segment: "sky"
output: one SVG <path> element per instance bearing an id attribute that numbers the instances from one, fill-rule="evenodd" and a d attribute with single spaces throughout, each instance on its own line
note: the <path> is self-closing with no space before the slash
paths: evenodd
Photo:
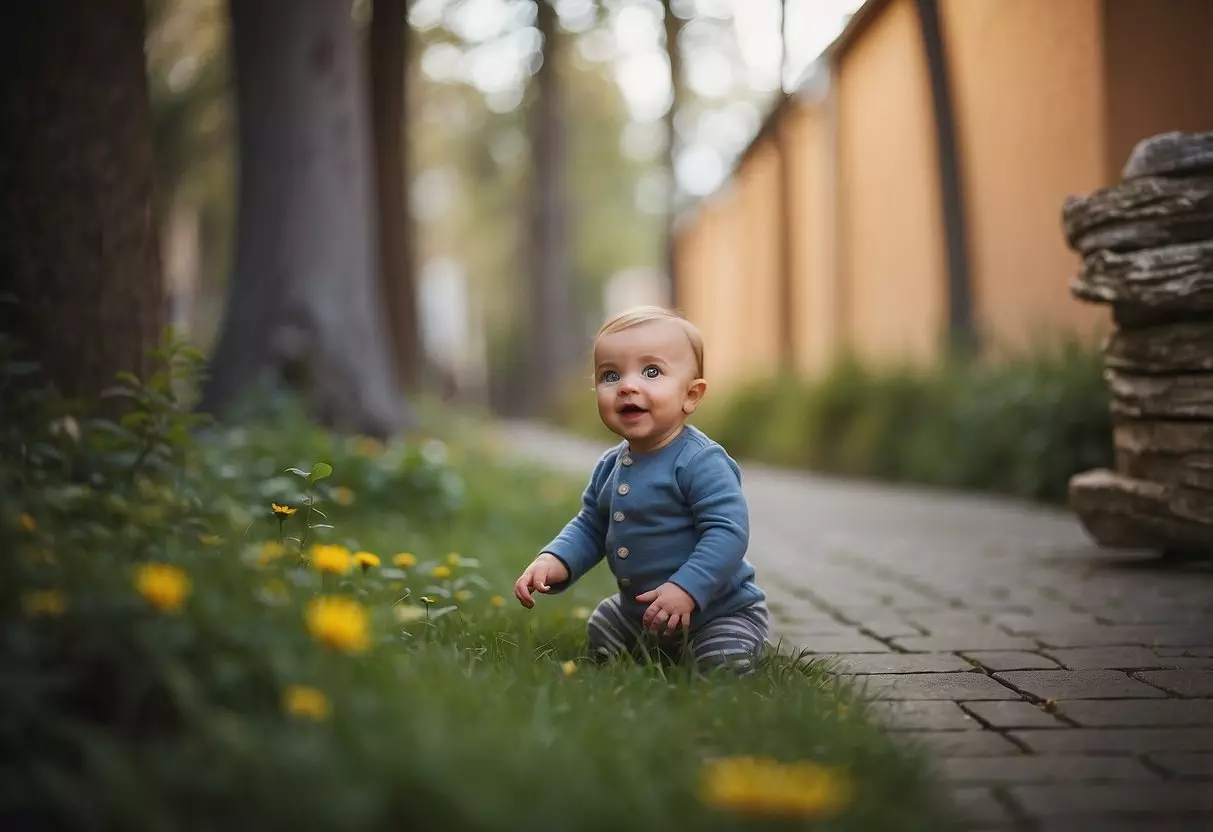
<path id="1" fill-rule="evenodd" d="M 753 136 L 779 87 L 780 37 L 779 0 L 682 0 L 674 5 L 683 17 L 692 17 L 683 34 L 684 71 L 689 88 L 712 104 L 710 112 L 696 124 L 679 126 L 685 141 L 674 170 L 681 190 L 694 197 L 710 193 L 727 177 L 732 162 Z M 663 49 L 662 11 L 658 0 L 606 0 L 611 11 L 609 29 L 592 30 L 594 0 L 556 0 L 561 27 L 577 35 L 576 50 L 585 61 L 610 62 L 633 121 L 621 137 L 622 152 L 641 158 L 661 152 L 661 118 L 668 108 L 671 94 Z M 467 80 L 481 89 L 490 108 L 505 112 L 519 105 L 526 80 L 526 63 L 537 47 L 537 33 L 526 25 L 534 12 L 529 5 L 502 0 L 465 0 L 454 15 L 446 12 L 449 0 L 414 0 L 410 13 L 413 24 L 424 30 L 444 19 L 472 47 L 465 53 L 454 47 L 431 47 L 422 58 L 422 71 L 436 80 Z M 822 50 L 834 39 L 863 0 L 788 0 L 788 49 L 785 87 L 790 88 Z"/>

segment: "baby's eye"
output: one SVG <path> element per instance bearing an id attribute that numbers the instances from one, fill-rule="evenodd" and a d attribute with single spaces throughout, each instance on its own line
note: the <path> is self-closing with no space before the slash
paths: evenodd
<path id="1" fill-rule="evenodd" d="M 643 371 L 644 376 L 651 379 L 657 378 L 661 373 L 660 369 L 654 365 L 648 365 Z"/>
<path id="2" fill-rule="evenodd" d="M 608 383 L 614 383 L 620 381 L 620 374 L 614 370 L 606 370 L 601 375 L 601 381 Z"/>

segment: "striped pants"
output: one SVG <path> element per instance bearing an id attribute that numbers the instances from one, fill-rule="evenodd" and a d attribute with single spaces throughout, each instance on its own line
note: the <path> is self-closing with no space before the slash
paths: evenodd
<path id="1" fill-rule="evenodd" d="M 590 651 L 596 658 L 605 659 L 653 650 L 676 659 L 688 652 L 695 665 L 705 670 L 726 665 L 745 672 L 761 652 L 769 634 L 769 611 L 762 601 L 734 613 L 716 618 L 687 636 L 682 630 L 671 636 L 643 630 L 641 622 L 624 614 L 617 594 L 601 601 L 590 617 L 587 625 Z"/>

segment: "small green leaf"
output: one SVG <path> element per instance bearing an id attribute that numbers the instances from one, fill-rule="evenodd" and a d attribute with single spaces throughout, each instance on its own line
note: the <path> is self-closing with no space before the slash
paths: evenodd
<path id="1" fill-rule="evenodd" d="M 298 468 L 291 467 L 284 470 L 291 473 L 292 473 L 302 478 L 306 479 L 310 478 L 311 474 Z"/>
<path id="2" fill-rule="evenodd" d="M 329 524 L 313 524 L 309 525 L 309 529 L 331 529 L 335 527 Z"/>
<path id="3" fill-rule="evenodd" d="M 313 482 L 323 479 L 331 475 L 333 471 L 331 465 L 323 462 L 317 462 L 314 467 L 309 480 Z"/>

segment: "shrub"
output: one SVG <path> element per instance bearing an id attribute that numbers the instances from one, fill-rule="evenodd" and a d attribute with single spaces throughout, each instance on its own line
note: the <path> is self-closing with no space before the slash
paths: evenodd
<path id="1" fill-rule="evenodd" d="M 815 383 L 779 378 L 747 384 L 722 401 L 707 401 L 696 421 L 736 456 L 777 464 L 796 465 L 833 474 L 1002 493 L 1045 502 L 1064 502 L 1069 478 L 1077 472 L 1112 464 L 1111 420 L 1099 349 L 1071 339 L 995 362 L 979 362 L 954 358 L 930 368 L 906 367 L 876 369 L 848 359 Z"/>

